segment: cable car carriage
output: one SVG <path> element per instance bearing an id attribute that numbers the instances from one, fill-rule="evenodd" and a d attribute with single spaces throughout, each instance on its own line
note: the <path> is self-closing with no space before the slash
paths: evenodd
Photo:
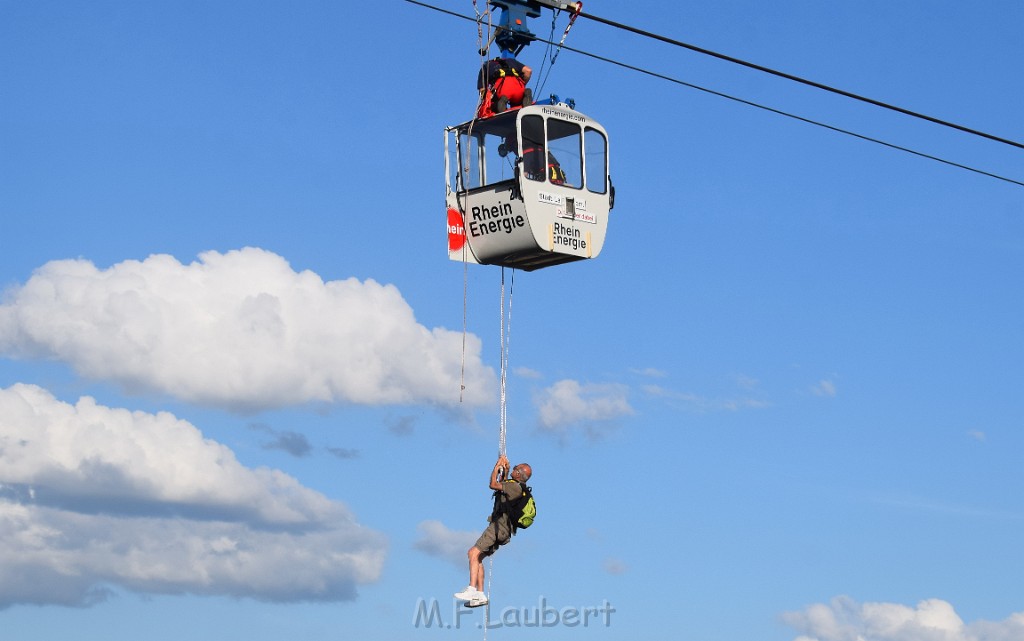
<path id="1" fill-rule="evenodd" d="M 615 193 L 609 175 L 607 132 L 600 124 L 552 96 L 550 104 L 535 104 L 445 129 L 446 193 L 449 259 L 471 263 L 500 265 L 529 271 L 598 256 L 603 247 Z"/>

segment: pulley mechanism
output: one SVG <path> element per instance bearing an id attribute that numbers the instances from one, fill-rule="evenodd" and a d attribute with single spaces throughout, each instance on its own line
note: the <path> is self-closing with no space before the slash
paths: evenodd
<path id="1" fill-rule="evenodd" d="M 501 10 L 495 42 L 502 52 L 502 57 L 514 57 L 520 53 L 523 48 L 537 38 L 529 29 L 527 25 L 529 19 L 540 17 L 542 8 L 572 11 L 574 17 L 582 11 L 582 2 L 569 2 L 561 0 L 489 0 L 490 5 Z"/>

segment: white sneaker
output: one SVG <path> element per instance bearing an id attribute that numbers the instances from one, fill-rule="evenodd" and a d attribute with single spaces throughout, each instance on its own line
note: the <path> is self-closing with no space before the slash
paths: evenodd
<path id="1" fill-rule="evenodd" d="M 471 608 L 483 606 L 488 604 L 489 600 L 486 594 L 482 592 L 478 592 L 466 605 Z"/>
<path id="2" fill-rule="evenodd" d="M 461 592 L 455 593 L 454 597 L 461 600 L 470 601 L 479 594 L 482 594 L 473 586 L 471 585 Z"/>

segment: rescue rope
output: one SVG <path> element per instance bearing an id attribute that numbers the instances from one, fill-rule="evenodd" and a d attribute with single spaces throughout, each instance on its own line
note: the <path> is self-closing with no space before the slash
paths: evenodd
<path id="1" fill-rule="evenodd" d="M 490 620 L 489 616 L 490 610 L 490 606 L 491 584 L 493 572 L 493 554 L 489 556 L 489 568 L 487 574 L 486 594 L 488 601 L 486 605 L 485 605 L 483 633 L 483 641 L 487 641 L 487 631 L 490 626 Z"/>
<path id="2" fill-rule="evenodd" d="M 501 354 L 500 359 L 500 401 L 499 456 L 506 456 L 507 412 L 507 377 L 509 360 L 512 307 L 515 269 L 511 268 L 511 275 L 509 281 L 507 314 L 505 304 L 505 267 L 502 266 L 501 278 L 500 329 Z M 488 600 L 485 612 L 484 641 L 486 641 L 486 631 L 489 626 L 489 614 L 491 587 L 493 576 L 493 554 L 489 558 L 486 592 Z M 507 476 L 509 470 L 503 469 L 498 474 L 503 478 Z"/>
<path id="3" fill-rule="evenodd" d="M 512 299 L 514 284 L 514 268 L 510 278 L 508 300 L 508 312 L 506 317 L 505 308 L 505 267 L 502 267 L 501 286 L 501 320 L 500 401 L 499 456 L 506 456 L 507 410 L 507 398 L 506 387 L 508 367 L 511 329 Z"/>
<path id="4" fill-rule="evenodd" d="M 493 40 L 495 33 L 492 27 L 490 4 L 482 15 L 477 6 L 477 0 L 472 0 L 477 19 L 478 40 L 477 44 L 480 57 L 480 69 L 486 64 L 490 45 Z M 493 554 L 489 558 L 489 567 L 487 573 L 486 593 L 488 602 L 485 606 L 483 632 L 483 641 L 487 641 L 487 632 L 489 626 L 491 583 L 493 575 Z M 486 92 L 478 91 L 477 103 L 473 111 L 473 116 L 467 131 L 467 137 L 470 145 L 472 145 L 472 132 L 479 115 L 483 102 L 486 98 Z M 487 18 L 487 43 L 485 46 L 482 27 L 484 14 Z M 465 210 L 468 210 L 468 188 L 463 180 L 463 185 L 466 203 L 462 213 L 465 220 Z M 502 419 L 501 431 L 499 448 L 504 452 L 504 424 Z M 465 252 L 463 257 L 464 273 L 467 269 L 467 262 Z M 502 403 L 504 403 L 504 388 L 502 384 Z M 463 246 L 464 253 L 468 245 L 468 239 Z M 469 175 L 468 163 L 464 175 Z M 503 347 L 502 364 L 504 363 L 504 349 Z M 504 300 L 504 293 L 502 289 L 502 304 Z M 464 274 L 464 287 L 467 278 Z M 466 329 L 464 325 L 464 342 Z M 466 303 L 464 298 L 464 313 Z"/>
<path id="5" fill-rule="evenodd" d="M 507 411 L 507 398 L 506 389 L 511 326 L 512 297 L 514 282 L 514 268 L 510 277 L 507 316 L 505 306 L 505 266 L 501 270 L 500 333 L 500 384 L 499 431 L 499 456 L 506 456 Z M 477 0 L 472 0 L 477 19 L 478 39 L 477 43 L 480 56 L 480 68 L 482 73 L 488 61 L 489 50 L 498 32 L 492 26 L 490 5 L 482 14 L 477 5 Z M 460 387 L 460 402 L 462 402 L 465 385 L 465 358 L 467 329 L 468 283 L 468 241 L 463 246 L 463 328 L 462 369 Z M 470 154 L 465 154 L 466 165 L 459 164 L 460 174 L 458 178 L 463 190 L 463 202 L 460 207 L 463 218 L 469 207 L 469 188 L 464 178 L 470 175 Z M 493 555 L 489 555 L 486 591 L 488 601 L 485 607 L 483 633 L 483 640 L 487 641 L 487 631 L 490 626 L 490 599 L 493 576 Z M 477 103 L 467 130 L 467 141 L 472 152 L 472 134 L 484 101 L 488 99 L 486 91 L 478 91 Z M 463 159 L 460 135 L 457 144 L 458 158 Z M 485 15 L 487 19 L 487 36 L 485 45 L 483 22 Z M 500 474 L 504 476 L 509 470 L 503 470 Z"/>
<path id="6" fill-rule="evenodd" d="M 468 262 L 466 259 L 466 246 L 464 242 L 463 249 L 463 305 L 462 322 L 463 326 L 460 375 L 460 403 L 464 401 L 465 381 L 466 345 L 468 330 Z"/>
<path id="7" fill-rule="evenodd" d="M 466 345 L 468 330 L 467 310 L 468 306 L 468 256 L 469 246 L 468 241 L 463 243 L 462 250 L 463 276 L 463 319 L 462 348 L 460 372 L 460 403 L 464 402 Z M 473 5 L 476 18 L 478 37 L 477 43 L 481 59 L 481 67 L 487 62 L 487 52 L 494 37 L 494 32 L 491 20 L 491 10 L 489 4 L 483 13 L 479 11 L 477 0 L 473 0 Z M 466 213 L 469 208 L 469 188 L 464 178 L 470 175 L 471 169 L 469 165 L 471 153 L 465 155 L 465 167 L 462 163 L 461 135 L 456 134 L 456 143 L 458 166 L 457 184 L 461 185 L 463 193 L 463 204 L 456 196 L 456 201 L 459 205 L 460 213 L 464 222 Z M 472 150 L 472 133 L 485 96 L 483 92 L 478 92 L 477 102 L 467 132 L 467 139 Z M 486 16 L 487 21 L 488 43 L 486 48 L 480 47 L 484 40 L 483 21 Z"/>

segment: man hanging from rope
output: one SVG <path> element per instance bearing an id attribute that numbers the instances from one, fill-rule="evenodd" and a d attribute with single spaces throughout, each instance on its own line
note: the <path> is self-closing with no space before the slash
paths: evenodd
<path id="1" fill-rule="evenodd" d="M 485 118 L 512 109 L 532 105 L 532 92 L 526 86 L 532 76 L 532 69 L 513 58 L 504 58 L 498 57 L 484 63 L 478 75 L 478 89 L 481 95 L 478 117 Z"/>
<path id="2" fill-rule="evenodd" d="M 524 495 L 525 484 L 532 475 L 532 468 L 524 462 L 511 469 L 511 479 L 506 480 L 505 475 L 510 466 L 506 456 L 500 455 L 491 473 L 489 486 L 495 493 L 495 507 L 489 519 L 490 523 L 473 546 L 468 551 L 470 584 L 465 590 L 454 595 L 458 599 L 466 601 L 469 607 L 476 607 L 488 604 L 488 598 L 484 590 L 484 569 L 482 560 L 492 554 L 502 545 L 507 544 L 513 533 L 513 526 L 509 514 L 509 507 L 519 501 Z"/>

